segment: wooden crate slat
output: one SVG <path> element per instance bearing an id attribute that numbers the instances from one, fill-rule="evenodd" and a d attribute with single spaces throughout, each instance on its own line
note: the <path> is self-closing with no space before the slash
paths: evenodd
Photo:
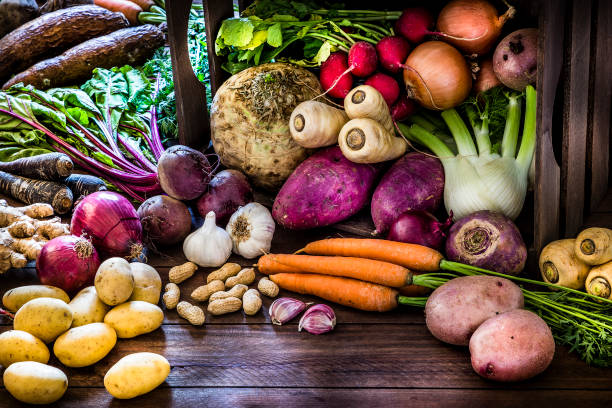
<path id="1" fill-rule="evenodd" d="M 194 148 L 207 147 L 210 133 L 209 117 L 206 104 L 206 91 L 205 87 L 194 74 L 189 55 L 187 37 L 189 14 L 192 2 L 191 0 L 173 0 L 167 2 L 167 13 L 168 35 L 171 54 L 176 100 L 176 117 L 178 124 L 180 143 Z"/>
<path id="2" fill-rule="evenodd" d="M 536 152 L 535 209 L 534 220 L 535 218 L 534 246 L 536 251 L 558 237 L 559 231 L 560 168 L 556 161 L 552 146 L 552 120 L 556 90 L 559 79 L 563 57 L 563 49 L 565 1 L 543 0 L 540 15 L 538 49 L 539 54 L 537 85 L 538 89 L 537 138 Z"/>
<path id="3" fill-rule="evenodd" d="M 598 4 L 597 17 L 597 32 L 595 60 L 593 99 L 592 134 L 590 146 L 590 159 L 588 163 L 591 182 L 590 210 L 595 211 L 608 192 L 609 184 L 610 141 L 612 84 L 612 70 L 609 65 L 612 57 L 612 2 L 605 0 L 600 0 Z"/>
<path id="4" fill-rule="evenodd" d="M 582 225 L 585 202 L 585 173 L 586 147 L 589 117 L 589 87 L 584 85 L 588 83 L 590 66 L 589 62 L 591 34 L 591 0 L 584 0 L 580 2 L 573 2 L 571 22 L 570 48 L 567 68 L 569 72 L 565 79 L 566 97 L 565 101 L 563 135 L 562 197 L 561 202 L 565 220 L 565 236 L 574 236 L 578 229 Z"/>
<path id="5" fill-rule="evenodd" d="M 214 97 L 217 90 L 229 75 L 221 68 L 222 58 L 216 55 L 215 50 L 215 41 L 218 30 L 221 25 L 223 20 L 234 16 L 233 3 L 231 0 L 223 0 L 207 1 L 203 1 L 207 41 L 207 45 L 209 60 L 209 67 L 211 82 L 211 91 Z"/>

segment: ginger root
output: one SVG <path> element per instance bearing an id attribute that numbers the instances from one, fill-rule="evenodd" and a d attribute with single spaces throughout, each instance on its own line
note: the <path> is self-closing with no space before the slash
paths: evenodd
<path id="1" fill-rule="evenodd" d="M 0 200 L 0 274 L 5 272 L 12 268 L 24 268 L 29 260 L 35 260 L 46 242 L 56 237 L 69 234 L 69 225 L 61 223 L 60 218 L 41 219 L 53 216 L 53 209 L 49 204 L 39 203 L 21 207 L 12 207 L 4 200 Z"/>

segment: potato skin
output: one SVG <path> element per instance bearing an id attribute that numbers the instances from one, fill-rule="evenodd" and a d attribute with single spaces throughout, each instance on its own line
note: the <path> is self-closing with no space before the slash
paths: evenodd
<path id="1" fill-rule="evenodd" d="M 128 300 L 132 293 L 134 288 L 134 278 L 131 271 L 130 264 L 123 258 L 116 257 L 105 260 L 99 267 L 94 280 L 94 284 L 100 300 L 111 307 L 122 303 Z"/>
<path id="2" fill-rule="evenodd" d="M 130 338 L 145 334 L 155 330 L 161 326 L 164 317 L 163 312 L 158 306 L 142 301 L 130 301 L 115 307 L 108 312 L 103 321 L 114 328 L 119 338 Z"/>
<path id="3" fill-rule="evenodd" d="M 456 345 L 468 345 L 472 334 L 484 321 L 493 316 L 512 310 L 522 308 L 524 304 L 524 299 L 521 289 L 515 284 L 507 279 L 489 276 L 467 276 L 453 279 L 436 289 L 429 297 L 425 307 L 426 323 L 429 330 L 433 336 L 444 342 Z"/>
<path id="4" fill-rule="evenodd" d="M 0 334 L 0 365 L 7 367 L 14 363 L 22 361 L 35 361 L 44 364 L 48 362 L 50 355 L 48 348 L 42 341 L 31 334 L 24 331 L 16 330 L 10 330 Z"/>
<path id="5" fill-rule="evenodd" d="M 65 365 L 69 367 L 84 367 L 94 364 L 106 356 L 116 344 L 117 336 L 115 331 L 110 325 L 103 323 L 93 323 L 73 328 L 64 333 L 56 339 L 53 350 L 56 357 Z"/>
<path id="6" fill-rule="evenodd" d="M 156 269 L 149 265 L 137 262 L 132 262 L 130 266 L 134 279 L 134 289 L 129 299 L 131 301 L 144 301 L 156 305 L 159 301 L 161 290 L 162 281 Z"/>
<path id="7" fill-rule="evenodd" d="M 19 308 L 32 299 L 43 297 L 57 298 L 67 303 L 70 301 L 69 297 L 65 291 L 57 287 L 46 285 L 28 285 L 15 288 L 8 291 L 4 294 L 2 301 L 5 308 L 12 312 L 16 312 Z"/>
<path id="8" fill-rule="evenodd" d="M 9 393 L 19 401 L 31 404 L 49 404 L 54 402 L 61 398 L 67 389 L 68 384 L 68 380 L 65 374 L 59 369 L 42 363 L 29 361 L 15 363 L 8 367 L 3 374 L 3 379 L 4 385 Z"/>
<path id="9" fill-rule="evenodd" d="M 53 298 L 37 298 L 28 302 L 19 309 L 14 318 L 14 329 L 28 332 L 46 343 L 50 343 L 70 328 L 72 321 L 72 312 L 66 303 L 61 300 Z"/>
<path id="10" fill-rule="evenodd" d="M 73 315 L 72 327 L 77 327 L 92 323 L 103 322 L 104 317 L 110 308 L 110 307 L 101 301 L 94 286 L 90 286 L 79 291 L 75 297 L 68 303 Z"/>
<path id="11" fill-rule="evenodd" d="M 166 380 L 170 372 L 170 363 L 162 356 L 154 353 L 142 352 L 128 355 L 119 360 L 116 364 L 111 367 L 104 377 L 104 386 L 110 394 L 116 398 L 123 399 L 129 399 L 150 392 Z"/>
<path id="12" fill-rule="evenodd" d="M 493 317 L 484 322 L 472 335 L 469 345 L 471 356 L 472 367 L 482 377 L 498 381 L 519 381 L 528 379 L 544 371 L 551 364 L 555 351 L 555 344 L 553 336 L 549 327 L 541 318 L 534 313 L 523 309 L 517 309 Z"/>

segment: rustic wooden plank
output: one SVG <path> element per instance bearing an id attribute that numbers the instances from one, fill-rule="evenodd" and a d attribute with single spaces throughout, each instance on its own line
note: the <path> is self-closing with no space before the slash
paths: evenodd
<path id="1" fill-rule="evenodd" d="M 564 232 L 565 236 L 574 236 L 582 224 L 585 204 L 585 167 L 587 134 L 589 118 L 589 89 L 588 85 L 591 30 L 591 0 L 585 0 L 572 3 L 571 30 L 569 37 L 567 68 L 568 73 L 565 77 L 565 90 L 566 94 L 564 112 L 563 141 L 563 162 L 561 172 L 561 204 L 565 225 Z"/>
<path id="2" fill-rule="evenodd" d="M 69 388 L 63 398 L 53 406 L 60 407 L 72 407 L 77 406 L 81 408 L 117 407 L 126 408 L 190 407 L 207 406 L 216 407 L 220 406 L 243 407 L 259 406 L 280 407 L 363 406 L 389 406 L 442 407 L 470 408 L 484 406 L 503 408 L 552 406 L 575 407 L 600 406 L 612 400 L 612 391 L 587 392 L 580 390 L 513 390 L 433 389 L 429 388 L 417 389 L 363 389 L 303 388 L 299 389 L 285 388 L 233 388 L 229 387 L 209 388 L 169 388 L 163 385 L 150 393 L 130 400 L 116 400 L 102 388 Z M 2 388 L 0 395 L 5 408 L 23 407 Z"/>
<path id="3" fill-rule="evenodd" d="M 424 325 L 350 325 L 338 324 L 332 333 L 316 336 L 303 332 L 299 333 L 294 326 L 250 325 L 212 325 L 205 328 L 171 325 L 135 339 L 121 339 L 108 356 L 95 365 L 78 369 L 63 367 L 72 387 L 100 387 L 103 383 L 103 376 L 114 363 L 127 354 L 144 351 L 162 354 L 171 362 L 172 370 L 165 384 L 170 387 L 260 387 L 403 388 L 498 388 L 511 390 L 528 389 L 571 389 L 610 390 L 612 386 L 609 370 L 590 367 L 560 346 L 553 362 L 545 372 L 527 382 L 508 384 L 499 384 L 483 379 L 473 372 L 467 348 L 446 345 L 433 338 Z M 50 365 L 61 366 L 53 356 Z"/>
<path id="4" fill-rule="evenodd" d="M 559 237 L 559 210 L 558 206 L 560 194 L 560 169 L 556 161 L 552 146 L 552 120 L 556 91 L 563 59 L 563 49 L 565 1 L 543 0 L 539 21 L 538 58 L 538 68 L 537 86 L 538 92 L 537 133 L 538 137 L 536 149 L 535 212 L 534 250 L 538 251 L 549 242 Z"/>
<path id="5" fill-rule="evenodd" d="M 203 1 L 206 29 L 207 45 L 209 60 L 209 67 L 211 82 L 211 91 L 214 97 L 217 90 L 229 75 L 221 68 L 223 58 L 216 55 L 215 50 L 215 41 L 218 30 L 223 20 L 234 16 L 233 3 L 231 0 L 219 0 L 214 2 L 208 1 Z"/>
<path id="6" fill-rule="evenodd" d="M 605 196 L 598 206 L 597 206 L 593 212 L 596 213 L 601 213 L 612 212 L 612 189 L 608 190 Z"/>
<path id="7" fill-rule="evenodd" d="M 585 220 L 583 224 L 582 228 L 595 227 L 612 228 L 612 213 L 591 213 Z"/>
<path id="8" fill-rule="evenodd" d="M 176 116 L 178 124 L 180 143 L 195 148 L 206 148 L 208 144 L 210 129 L 206 104 L 206 91 L 205 87 L 194 74 L 190 59 L 187 40 L 188 18 L 192 2 L 191 0 L 174 0 L 167 3 L 167 11 L 168 37 L 170 47 L 176 98 Z"/>
<path id="9" fill-rule="evenodd" d="M 593 212 L 607 193 L 609 188 L 610 142 L 611 122 L 612 74 L 609 61 L 612 57 L 612 2 L 605 0 L 598 1 L 597 17 L 596 46 L 594 66 L 592 136 L 590 147 L 589 169 L 591 180 L 590 208 Z"/>

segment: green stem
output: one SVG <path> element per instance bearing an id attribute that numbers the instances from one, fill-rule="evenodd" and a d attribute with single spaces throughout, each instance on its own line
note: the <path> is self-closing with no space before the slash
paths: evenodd
<path id="1" fill-rule="evenodd" d="M 341 35 L 347 39 L 350 43 L 351 45 L 355 43 L 355 41 L 340 27 L 335 23 L 332 21 L 330 21 L 330 25 L 337 31 L 341 33 Z"/>
<path id="2" fill-rule="evenodd" d="M 454 138 L 460 155 L 465 156 L 477 156 L 476 146 L 475 145 L 468 129 L 458 113 L 455 109 L 449 109 L 442 112 L 441 115 Z"/>
<path id="3" fill-rule="evenodd" d="M 355 27 L 360 28 L 365 31 L 369 31 L 365 28 L 368 28 L 374 31 L 380 32 L 383 36 L 387 36 L 392 35 L 391 30 L 387 30 L 382 26 L 374 24 L 363 22 L 365 23 L 355 24 L 354 23 Z"/>
<path id="4" fill-rule="evenodd" d="M 378 44 L 377 43 L 377 41 L 371 38 L 366 37 L 358 34 L 352 33 L 349 36 L 355 39 L 359 39 L 370 43 L 374 45 Z"/>
<path id="5" fill-rule="evenodd" d="M 348 52 L 348 50 L 350 47 L 349 45 L 347 48 L 347 44 L 329 35 L 320 34 L 320 33 L 311 32 L 306 34 L 305 37 L 310 37 L 327 40 L 334 45 Z"/>
<path id="6" fill-rule="evenodd" d="M 536 142 L 536 127 L 537 105 L 537 95 L 533 86 L 528 85 L 526 89 L 526 106 L 525 115 L 521 145 L 516 159 L 519 167 L 527 174 L 535 152 Z"/>
<path id="7" fill-rule="evenodd" d="M 451 150 L 437 137 L 415 123 L 409 127 L 403 124 L 399 123 L 397 125 L 400 129 L 400 131 L 404 136 L 425 146 L 440 158 L 449 158 L 454 156 Z"/>
<path id="8" fill-rule="evenodd" d="M 484 156 L 490 156 L 491 152 L 491 143 L 489 135 L 488 118 L 483 118 L 478 115 L 474 107 L 470 105 L 466 106 L 466 112 L 474 133 L 477 143 L 479 155 Z"/>
<path id="9" fill-rule="evenodd" d="M 407 306 L 419 307 L 424 308 L 428 298 L 426 297 L 411 297 L 403 296 L 399 295 L 397 299 L 398 303 Z"/>
<path id="10" fill-rule="evenodd" d="M 506 117 L 506 121 L 502 140 L 501 151 L 503 157 L 514 157 L 515 155 L 518 138 L 521 114 L 521 108 L 520 95 L 513 96 L 509 96 L 508 111 Z"/>

